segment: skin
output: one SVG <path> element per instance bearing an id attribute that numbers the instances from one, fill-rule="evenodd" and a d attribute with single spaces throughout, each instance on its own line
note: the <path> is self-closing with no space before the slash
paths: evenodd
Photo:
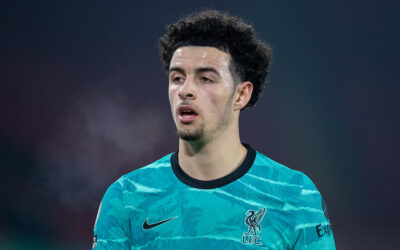
<path id="1" fill-rule="evenodd" d="M 175 51 L 171 60 L 169 74 L 169 99 L 173 118 L 176 125 L 179 138 L 179 162 L 184 172 L 195 179 L 204 180 L 212 180 L 220 178 L 234 171 L 242 162 L 246 156 L 247 150 L 240 142 L 238 123 L 240 111 L 249 102 L 253 88 L 253 84 L 247 81 L 234 84 L 233 78 L 229 69 L 231 58 L 229 54 L 213 47 L 192 46 L 180 47 Z M 198 114 L 193 122 L 182 122 L 179 118 L 178 106 L 184 104 L 194 107 Z"/>

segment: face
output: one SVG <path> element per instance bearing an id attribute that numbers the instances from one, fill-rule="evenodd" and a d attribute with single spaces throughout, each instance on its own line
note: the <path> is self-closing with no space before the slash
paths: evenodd
<path id="1" fill-rule="evenodd" d="M 179 138 L 187 141 L 200 140 L 198 139 L 206 140 L 218 135 L 222 131 L 233 121 L 232 116 L 232 103 L 234 91 L 234 86 L 232 77 L 229 68 L 229 64 L 231 59 L 230 55 L 218 49 L 212 47 L 192 46 L 188 46 L 179 48 L 175 51 L 171 60 L 169 72 L 169 99 L 172 113 L 177 129 Z"/>

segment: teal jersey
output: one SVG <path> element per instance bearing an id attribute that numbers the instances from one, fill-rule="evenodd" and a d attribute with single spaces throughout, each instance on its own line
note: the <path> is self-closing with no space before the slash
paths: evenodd
<path id="1" fill-rule="evenodd" d="M 151 164 L 123 176 L 110 186 L 103 197 L 95 224 L 93 249 L 100 249 L 272 249 L 335 249 L 334 240 L 325 204 L 319 192 L 312 182 L 304 173 L 287 168 L 256 151 L 246 144 L 248 151 L 244 161 L 235 171 L 224 177 L 210 181 L 200 181 L 189 176 L 180 168 L 177 153 L 170 154 Z"/>

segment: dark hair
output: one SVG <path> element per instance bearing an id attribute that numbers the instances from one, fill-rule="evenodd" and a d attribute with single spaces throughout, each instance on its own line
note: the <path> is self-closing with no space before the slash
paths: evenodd
<path id="1" fill-rule="evenodd" d="M 159 47 L 162 60 L 164 67 L 168 71 L 173 54 L 178 47 L 189 46 L 205 46 L 214 47 L 230 54 L 232 60 L 230 64 L 230 69 L 233 79 L 239 79 L 236 82 L 250 81 L 253 85 L 253 91 L 252 96 L 247 106 L 252 106 L 257 102 L 266 82 L 271 55 L 271 50 L 269 46 L 255 37 L 254 30 L 251 26 L 245 23 L 242 19 L 214 10 L 208 10 L 197 13 L 195 13 L 181 19 L 177 22 L 168 26 L 167 33 L 160 38 Z"/>

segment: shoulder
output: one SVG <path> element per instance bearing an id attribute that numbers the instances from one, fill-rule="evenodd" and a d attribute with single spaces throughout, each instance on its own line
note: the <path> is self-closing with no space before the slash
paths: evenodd
<path id="1" fill-rule="evenodd" d="M 292 169 L 286 166 L 271 159 L 265 155 L 259 152 L 257 152 L 256 158 L 254 164 L 254 171 L 253 173 L 259 176 L 265 177 L 269 179 L 270 181 L 288 185 L 289 186 L 297 187 L 301 189 L 305 188 L 306 189 L 317 189 L 309 177 L 304 173 L 300 171 Z"/>
<path id="2" fill-rule="evenodd" d="M 295 212 L 299 220 L 298 222 L 302 221 L 305 223 L 311 221 L 309 220 L 322 221 L 329 220 L 326 205 L 319 191 L 310 178 L 304 173 L 300 171 L 294 170 L 272 160 L 268 157 L 258 152 L 254 165 L 253 178 L 258 178 L 263 181 L 270 191 L 281 198 L 284 203 L 282 210 Z"/>
<path id="3" fill-rule="evenodd" d="M 273 160 L 263 154 L 257 152 L 257 154 L 253 167 L 249 172 L 250 178 L 257 179 L 259 184 L 263 183 L 278 196 L 282 197 L 283 201 L 285 202 L 288 209 L 305 206 L 317 209 L 321 209 L 321 195 L 311 179 L 304 173 L 300 171 L 292 169 Z"/>
<path id="4" fill-rule="evenodd" d="M 249 173 L 254 175 L 250 178 L 257 179 L 259 186 L 263 186 L 266 191 L 282 201 L 279 206 L 275 207 L 280 212 L 289 220 L 292 227 L 291 235 L 291 239 L 294 249 L 335 249 L 327 207 L 319 191 L 310 178 L 304 173 L 300 171 L 292 169 L 281 164 L 258 152 L 252 169 Z"/>
<path id="5" fill-rule="evenodd" d="M 133 171 L 122 176 L 121 177 L 122 181 L 123 180 L 137 179 L 139 177 L 147 176 L 151 176 L 155 173 L 161 173 L 169 170 L 171 166 L 170 160 L 172 153 L 169 154 L 149 164 L 139 168 Z"/>
<path id="6" fill-rule="evenodd" d="M 160 184 L 165 183 L 165 179 L 169 176 L 171 171 L 171 167 L 170 160 L 172 153 L 171 153 L 149 164 L 132 171 L 128 173 L 123 175 L 112 184 L 110 186 L 107 190 L 107 192 L 122 192 L 128 190 L 134 191 L 135 190 L 149 190 L 155 186 Z M 162 182 L 158 182 L 159 179 Z"/>

